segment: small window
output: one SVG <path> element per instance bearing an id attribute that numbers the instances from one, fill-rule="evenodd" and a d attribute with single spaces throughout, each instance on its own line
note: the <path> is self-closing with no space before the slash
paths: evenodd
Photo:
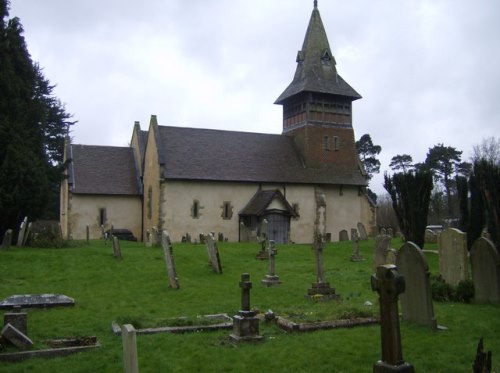
<path id="1" fill-rule="evenodd" d="M 222 206 L 222 212 L 221 217 L 225 220 L 229 220 L 232 218 L 233 212 L 233 206 L 232 206 L 230 201 L 224 201 Z"/>
<path id="2" fill-rule="evenodd" d="M 329 138 L 328 136 L 324 136 L 323 139 L 323 149 L 328 151 L 329 149 L 330 151 L 330 143 Z"/>
<path id="3" fill-rule="evenodd" d="M 100 208 L 99 211 L 99 225 L 101 226 L 105 224 L 107 220 L 106 208 Z"/>
<path id="4" fill-rule="evenodd" d="M 333 138 L 334 148 L 335 151 L 338 151 L 340 147 L 340 140 L 338 136 L 334 136 Z"/>
<path id="5" fill-rule="evenodd" d="M 199 201 L 197 200 L 193 200 L 193 203 L 191 209 L 191 214 L 192 218 L 197 219 L 199 218 L 200 211 Z"/>

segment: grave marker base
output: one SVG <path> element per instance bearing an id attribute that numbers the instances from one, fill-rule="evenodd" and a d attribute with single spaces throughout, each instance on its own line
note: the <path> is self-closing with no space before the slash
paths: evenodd
<path id="1" fill-rule="evenodd" d="M 395 372 L 404 373 L 413 373 L 415 372 L 414 367 L 410 364 L 405 362 L 400 365 L 394 365 L 396 366 L 380 361 L 376 362 L 373 367 L 373 372 L 376 373 L 391 373 Z"/>
<path id="2" fill-rule="evenodd" d="M 306 297 L 322 299 L 323 300 L 337 299 L 341 297 L 335 293 L 335 289 L 331 287 L 330 286 L 329 282 L 315 282 L 317 283 L 312 283 L 312 288 L 308 289 L 308 293 L 307 293 Z"/>

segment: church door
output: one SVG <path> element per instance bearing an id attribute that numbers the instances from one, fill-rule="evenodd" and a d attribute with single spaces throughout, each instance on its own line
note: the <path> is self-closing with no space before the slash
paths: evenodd
<path id="1" fill-rule="evenodd" d="M 288 243 L 290 223 L 290 216 L 283 214 L 272 213 L 265 216 L 268 221 L 268 225 L 269 239 L 275 241 L 275 243 Z"/>

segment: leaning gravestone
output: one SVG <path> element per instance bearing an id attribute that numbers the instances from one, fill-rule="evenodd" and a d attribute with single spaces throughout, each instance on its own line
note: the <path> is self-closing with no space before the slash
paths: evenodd
<path id="1" fill-rule="evenodd" d="M 359 234 L 359 235 L 360 240 L 367 240 L 368 238 L 368 237 L 365 226 L 360 222 L 358 222 L 357 227 Z"/>
<path id="2" fill-rule="evenodd" d="M 474 242 L 471 251 L 471 257 L 472 275 L 475 292 L 475 300 L 481 302 L 490 302 L 495 303 L 500 302 L 500 256 L 493 243 L 493 242 L 486 238 L 481 237 Z"/>
<path id="3" fill-rule="evenodd" d="M 344 229 L 339 232 L 339 241 L 348 241 L 349 239 L 347 230 Z"/>
<path id="4" fill-rule="evenodd" d="M 28 335 L 27 328 L 27 313 L 25 312 L 17 312 L 13 311 L 15 312 L 8 312 L 4 313 L 4 325 L 5 327 L 8 323 L 14 327 L 25 335 Z M 21 308 L 19 307 L 13 307 L 16 308 Z"/>
<path id="5" fill-rule="evenodd" d="M 20 247 L 23 245 L 24 238 L 25 232 L 27 228 L 27 217 L 25 217 L 23 221 L 21 223 L 18 236 L 17 242 L 17 246 Z"/>
<path id="6" fill-rule="evenodd" d="M 430 327 L 433 329 L 437 329 L 437 323 L 434 314 L 432 297 L 429 277 L 430 274 L 426 258 L 418 246 L 411 242 L 406 242 L 399 250 L 396 261 L 400 274 L 404 276 L 406 284 L 406 292 L 400 296 L 403 320 L 409 321 L 421 325 Z"/>
<path id="7" fill-rule="evenodd" d="M 469 278 L 469 273 L 468 269 L 469 263 L 467 245 L 467 234 L 455 228 L 447 228 L 440 234 L 439 243 L 439 272 L 445 282 L 453 286 L 457 286 L 460 281 L 465 280 Z"/>
<path id="8" fill-rule="evenodd" d="M 24 234 L 22 245 L 22 246 L 26 246 L 26 244 L 31 233 L 32 229 L 32 222 L 29 222 L 27 226 L 26 231 Z"/>
<path id="9" fill-rule="evenodd" d="M 381 234 L 378 235 L 376 239 L 375 246 L 373 254 L 373 271 L 375 272 L 377 268 L 381 265 L 386 264 L 386 256 L 391 244 L 391 237 L 385 234 L 385 230 L 383 230 Z"/>
<path id="10" fill-rule="evenodd" d="M 178 280 L 176 273 L 175 264 L 173 254 L 173 249 L 168 232 L 164 230 L 162 233 L 162 244 L 164 252 L 166 264 L 169 283 L 169 287 L 176 289 L 180 288 Z"/>
<path id="11" fill-rule="evenodd" d="M 4 234 L 3 241 L 2 239 L 2 244 L 0 247 L 0 249 L 7 249 L 11 246 L 12 242 L 12 237 L 13 233 L 12 229 L 7 229 Z"/>
<path id="12" fill-rule="evenodd" d="M 26 335 L 10 324 L 6 324 L 0 333 L 1 338 L 8 341 L 14 345 L 18 348 L 24 350 L 32 347 L 33 343 L 31 339 L 26 336 Z"/>
<path id="13" fill-rule="evenodd" d="M 213 235 L 211 232 L 210 234 L 206 235 L 205 235 L 204 239 L 206 246 L 209 259 L 209 262 L 214 272 L 221 274 L 222 272 L 222 267 L 220 261 L 220 257 L 218 248 Z"/>

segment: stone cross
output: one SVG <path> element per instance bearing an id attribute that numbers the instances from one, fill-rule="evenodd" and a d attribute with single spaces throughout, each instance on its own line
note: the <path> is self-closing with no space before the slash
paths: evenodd
<path id="1" fill-rule="evenodd" d="M 318 283 L 322 283 L 326 282 L 324 277 L 323 258 L 323 250 L 325 246 L 324 237 L 320 234 L 316 234 L 314 245 L 314 249 L 316 257 L 316 273 L 317 281 Z"/>
<path id="2" fill-rule="evenodd" d="M 269 261 L 268 274 L 261 281 L 262 284 L 268 287 L 278 285 L 282 283 L 279 279 L 279 276 L 276 275 L 275 264 L 275 257 L 277 254 L 277 249 L 275 248 L 275 244 L 274 240 L 269 240 L 269 245 L 267 249 L 268 253 Z"/>
<path id="3" fill-rule="evenodd" d="M 372 290 L 379 292 L 381 334 L 382 359 L 373 365 L 373 373 L 404 372 L 414 372 L 414 368 L 403 360 L 398 310 L 398 296 L 405 291 L 405 281 L 404 277 L 398 274 L 396 266 L 387 264 L 377 267 L 377 272 L 371 278 L 371 284 Z"/>
<path id="4" fill-rule="evenodd" d="M 125 324 L 121 328 L 123 351 L 123 355 L 124 373 L 139 373 L 138 360 L 137 348 L 136 339 L 136 331 L 132 324 Z"/>
<path id="5" fill-rule="evenodd" d="M 243 273 L 241 276 L 241 281 L 239 282 L 239 286 L 241 289 L 241 311 L 246 312 L 250 312 L 250 289 L 252 288 L 252 284 L 250 281 L 250 275 L 247 273 Z"/>

